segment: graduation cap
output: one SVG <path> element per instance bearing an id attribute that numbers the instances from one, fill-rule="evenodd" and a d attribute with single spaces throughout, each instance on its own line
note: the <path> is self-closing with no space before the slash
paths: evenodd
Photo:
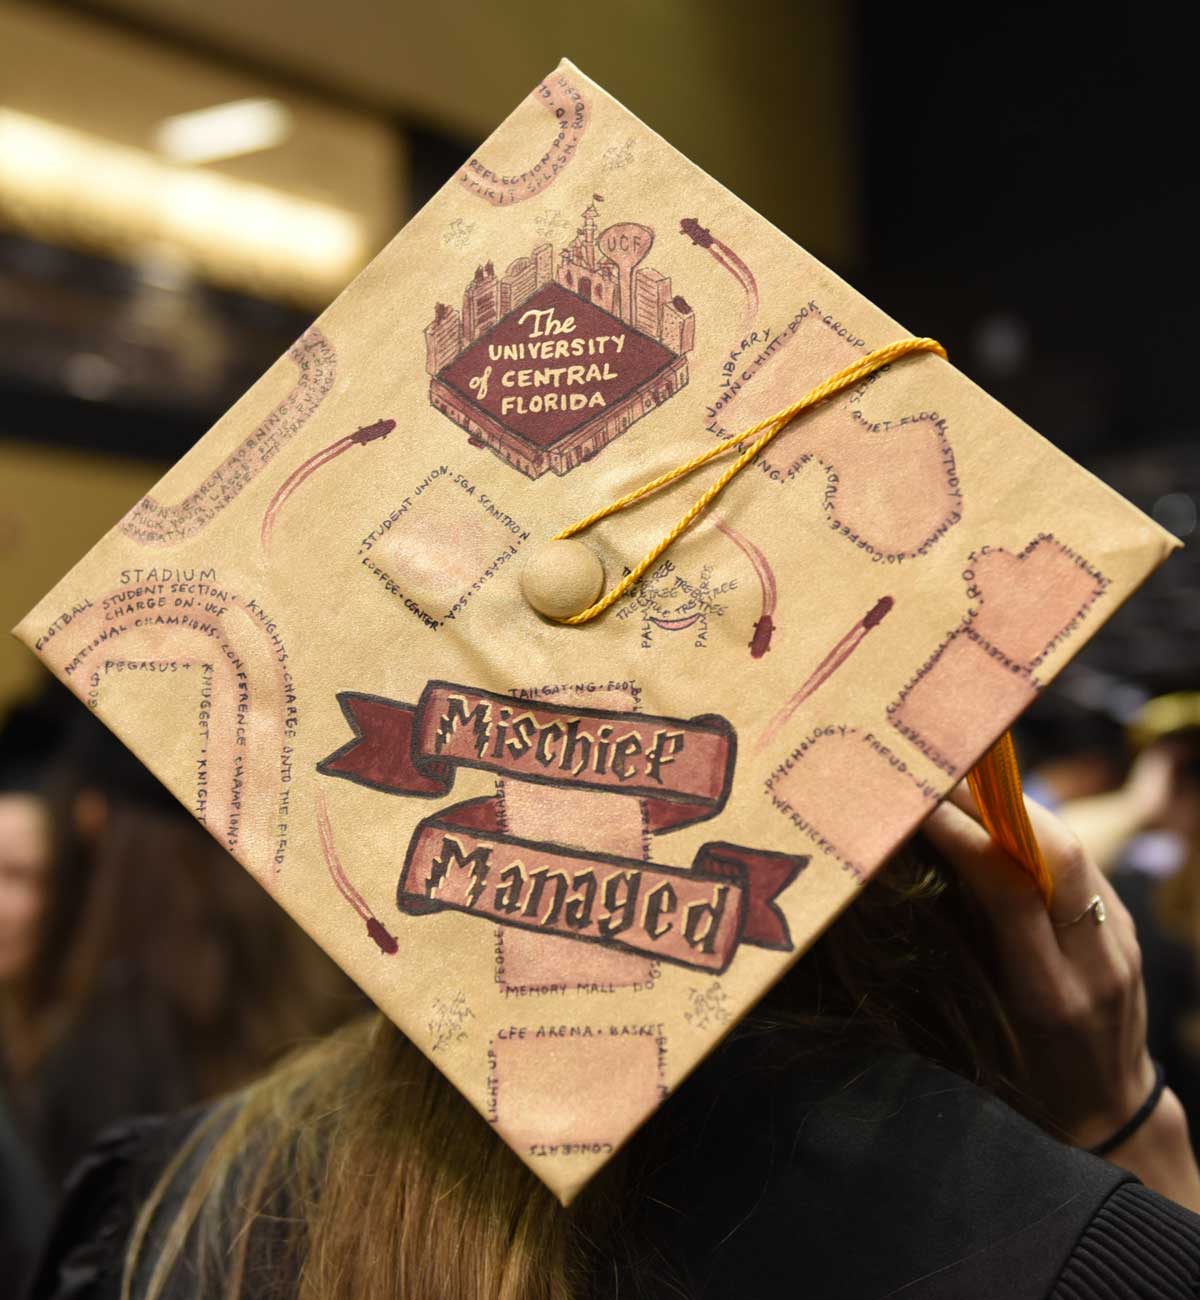
<path id="1" fill-rule="evenodd" d="M 561 64 L 272 368 L 22 622 L 17 632 L 432 1059 L 560 1199 L 567 1202 L 847 904 L 946 792 L 988 755 L 981 794 L 998 834 L 1036 867 L 997 738 L 1175 545 L 1170 536 L 1036 434 L 948 363 L 664 142 L 568 62 Z M 796 401 L 836 375 L 835 394 L 797 414 Z M 603 166 L 613 141 L 621 142 L 622 167 Z"/>

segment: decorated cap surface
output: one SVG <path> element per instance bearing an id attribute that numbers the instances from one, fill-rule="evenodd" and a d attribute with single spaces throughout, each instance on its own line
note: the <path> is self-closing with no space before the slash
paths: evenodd
<path id="1" fill-rule="evenodd" d="M 866 352 L 908 336 L 904 329 L 653 133 L 571 64 L 562 62 L 301 338 L 20 624 L 18 635 L 115 731 L 473 1103 L 500 1136 L 563 1200 L 569 1200 L 826 926 L 951 787 L 1171 549 L 1173 539 L 938 357 L 912 356 L 794 421 L 610 611 L 578 628 L 541 616 L 521 594 L 524 566 L 564 526 L 777 410 Z M 695 499 L 703 471 L 582 534 L 609 583 L 631 567 Z"/>

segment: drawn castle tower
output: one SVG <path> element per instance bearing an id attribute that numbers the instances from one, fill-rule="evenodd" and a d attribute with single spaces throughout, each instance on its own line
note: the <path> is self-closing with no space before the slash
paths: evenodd
<path id="1" fill-rule="evenodd" d="M 472 280 L 468 283 L 463 296 L 462 327 L 464 346 L 472 342 L 500 319 L 500 293 L 493 263 L 489 260 L 486 264 L 478 267 Z"/>
<path id="2" fill-rule="evenodd" d="M 478 266 L 464 289 L 461 314 L 447 304 L 437 303 L 433 320 L 425 327 L 426 369 L 432 376 L 439 373 L 481 336 L 549 284 L 556 283 L 578 297 L 622 320 L 681 356 L 694 348 L 695 326 L 693 310 L 682 296 L 672 294 L 671 279 L 651 267 L 637 266 L 630 283 L 630 303 L 623 303 L 619 268 L 603 251 L 598 210 L 594 201 L 582 212 L 582 222 L 571 242 L 561 249 L 557 274 L 553 247 L 547 241 L 533 247 L 528 255 L 514 259 L 499 278 L 492 260 Z"/>
<path id="3" fill-rule="evenodd" d="M 676 295 L 662 305 L 660 341 L 676 354 L 683 354 L 693 349 L 695 342 L 695 318 L 693 309 L 681 295 Z"/>
<path id="4" fill-rule="evenodd" d="M 463 345 L 463 335 L 461 317 L 457 310 L 440 301 L 436 306 L 434 318 L 424 331 L 426 343 L 426 369 L 429 374 L 435 375 L 453 360 L 461 352 Z"/>
<path id="5" fill-rule="evenodd" d="M 616 316 L 621 317 L 619 276 L 617 266 L 600 250 L 597 226 L 598 210 L 591 202 L 583 213 L 583 225 L 577 229 L 576 237 L 561 252 L 557 282 L 572 292 Z"/>
<path id="6" fill-rule="evenodd" d="M 688 355 L 695 346 L 695 317 L 689 302 L 673 291 L 670 277 L 643 263 L 655 242 L 652 228 L 622 220 L 600 230 L 597 196 L 585 209 L 572 241 L 560 248 L 557 268 L 552 244 L 543 241 L 513 259 L 499 276 L 492 261 L 478 265 L 464 288 L 461 313 L 440 301 L 425 332 L 430 405 L 466 432 L 469 446 L 485 449 L 532 480 L 550 471 L 561 476 L 588 461 L 688 384 Z M 520 367 L 535 320 L 548 314 L 571 319 L 577 342 L 619 336 L 629 342 L 614 373 L 593 364 L 590 391 L 566 391 L 518 392 L 505 381 L 540 374 L 541 367 Z M 478 381 L 496 365 L 502 371 L 490 387 Z M 515 386 L 538 388 L 540 380 Z"/>

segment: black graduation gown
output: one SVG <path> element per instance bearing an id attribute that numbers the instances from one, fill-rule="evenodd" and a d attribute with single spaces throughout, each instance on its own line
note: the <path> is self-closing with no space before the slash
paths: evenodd
<path id="1" fill-rule="evenodd" d="M 601 1300 L 642 1296 L 699 1300 L 894 1300 L 1191 1300 L 1200 1295 L 1200 1218 L 1149 1191 L 1118 1167 L 1053 1140 L 994 1097 L 948 1071 L 912 1055 L 799 1061 L 785 1068 L 762 1069 L 761 1053 L 735 1042 L 714 1055 L 664 1110 L 671 1116 L 645 1155 L 644 1185 L 628 1209 L 627 1251 L 595 1257 L 594 1296 Z M 135 1121 L 110 1131 L 74 1173 L 31 1300 L 117 1300 L 123 1254 L 137 1208 L 194 1118 L 188 1121 Z"/>

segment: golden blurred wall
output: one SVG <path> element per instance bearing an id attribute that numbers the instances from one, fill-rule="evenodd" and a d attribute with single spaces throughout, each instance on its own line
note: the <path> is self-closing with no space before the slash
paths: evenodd
<path id="1" fill-rule="evenodd" d="M 57 449 L 45 449 L 17 441 L 0 441 L 0 616 L 5 634 L 49 590 L 110 527 L 162 476 L 165 465 Z M 6 708 L 14 697 L 39 681 L 41 670 L 33 655 L 8 634 L 0 637 L 0 709 Z"/>
<path id="2" fill-rule="evenodd" d="M 462 0 L 453 6 L 371 0 L 204 0 L 91 0 L 85 5 L 0 0 L 0 106 L 128 148 L 145 149 L 162 116 L 244 95 L 277 94 L 297 118 L 296 137 L 284 146 L 214 164 L 210 171 L 305 199 L 338 204 L 362 219 L 373 251 L 402 223 L 409 163 L 403 123 L 449 133 L 467 148 L 490 132 L 566 54 L 656 130 L 811 250 L 841 268 L 854 265 L 860 245 L 853 11 L 834 0 L 779 6 L 762 18 L 717 0 L 618 0 L 574 9 L 544 0 Z M 43 448 L 7 426 L 0 441 L 0 615 L 10 627 L 153 483 L 167 466 Z M 35 678 L 33 658 L 6 637 L 0 644 L 0 703 Z M 15 224 L 51 241 L 57 233 Z"/>
<path id="3" fill-rule="evenodd" d="M 347 107 L 274 80 L 72 10 L 0 0 L 0 227 L 138 262 L 149 246 L 168 245 L 206 280 L 262 297 L 279 298 L 320 310 L 393 235 L 407 215 L 408 160 L 405 135 L 377 113 Z M 162 158 L 155 145 L 155 131 L 164 119 L 215 105 L 264 97 L 286 110 L 290 125 L 285 138 L 270 147 L 189 167 Z M 345 227 L 346 249 L 322 261 L 313 248 L 314 267 L 298 257 L 274 266 L 267 239 L 249 245 L 260 265 L 247 253 L 246 238 L 263 218 L 263 202 L 290 214 L 280 237 L 308 230 L 301 222 L 314 213 Z M 46 143 L 77 152 L 79 165 L 56 181 Z M 169 231 L 156 226 L 157 202 L 166 202 L 172 219 Z M 26 138 L 31 125 L 50 137 L 39 149 Z"/>
<path id="4" fill-rule="evenodd" d="M 226 51 L 368 107 L 454 132 L 469 143 L 486 137 L 562 56 L 570 59 L 682 152 L 820 257 L 845 265 L 859 248 L 858 139 L 859 64 L 854 30 L 855 8 L 839 0 L 803 0 L 757 9 L 720 0 L 616 0 L 568 6 L 553 0 L 461 0 L 449 5 L 416 0 L 256 0 L 95 0 L 90 9 L 123 17 L 146 31 L 173 34 L 214 54 Z"/>

